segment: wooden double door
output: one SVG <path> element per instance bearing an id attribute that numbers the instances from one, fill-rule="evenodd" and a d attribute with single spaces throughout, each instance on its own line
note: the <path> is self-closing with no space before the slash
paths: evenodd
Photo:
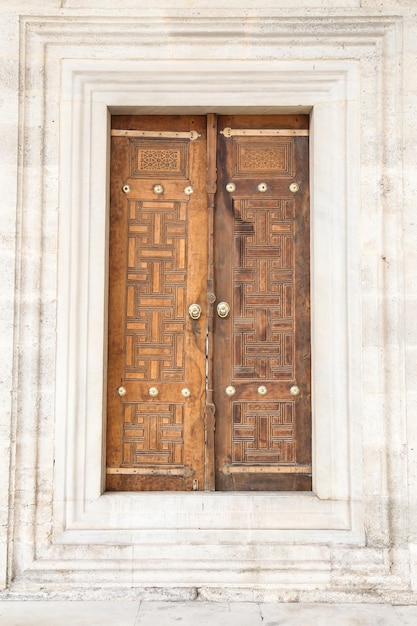
<path id="1" fill-rule="evenodd" d="M 107 433 L 107 490 L 311 490 L 310 312 L 309 261 L 308 116 L 208 116 L 112 116 L 109 278 Z"/>

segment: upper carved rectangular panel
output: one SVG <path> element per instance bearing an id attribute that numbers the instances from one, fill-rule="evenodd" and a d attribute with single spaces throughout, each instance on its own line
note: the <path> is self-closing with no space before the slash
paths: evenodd
<path id="1" fill-rule="evenodd" d="M 240 137 L 233 138 L 234 160 L 234 169 L 233 176 L 237 178 L 247 178 L 251 176 L 258 177 L 294 177 L 294 139 L 286 137 L 278 137 L 274 138 L 270 137 L 256 141 L 252 138 Z"/>
<path id="2" fill-rule="evenodd" d="M 158 178 L 162 177 L 172 179 L 181 179 L 188 180 L 189 172 L 189 142 L 184 140 L 174 141 L 163 139 L 143 140 L 139 138 L 130 138 L 130 177 L 135 178 Z"/>

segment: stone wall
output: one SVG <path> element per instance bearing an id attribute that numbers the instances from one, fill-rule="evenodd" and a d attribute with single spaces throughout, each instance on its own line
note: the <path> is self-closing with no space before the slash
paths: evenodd
<path id="1" fill-rule="evenodd" d="M 26 0 L 1 9 L 2 134 L 1 327 L 0 579 L 4 597 L 150 597 L 227 599 L 415 602 L 417 582 L 416 442 L 416 405 L 415 256 L 416 127 L 417 9 L 414 0 L 308 0 L 252 2 L 163 1 L 119 0 L 116 10 L 109 0 L 47 0 L 38 9 Z M 105 363 L 106 226 L 109 114 L 113 112 L 189 111 L 310 111 L 312 142 L 312 245 L 314 494 L 103 494 L 103 395 Z"/>

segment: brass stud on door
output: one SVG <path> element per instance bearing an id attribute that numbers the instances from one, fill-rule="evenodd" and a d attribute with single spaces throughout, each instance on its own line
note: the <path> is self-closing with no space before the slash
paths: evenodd
<path id="1" fill-rule="evenodd" d="M 259 183 L 257 187 L 259 192 L 266 192 L 268 188 L 268 187 L 266 183 Z"/>
<path id="2" fill-rule="evenodd" d="M 296 193 L 299 189 L 299 185 L 296 183 L 291 183 L 289 186 L 289 188 L 292 193 Z"/>
<path id="3" fill-rule="evenodd" d="M 192 186 L 188 186 L 184 188 L 184 193 L 187 195 L 192 195 L 194 191 L 194 190 Z"/>
<path id="4" fill-rule="evenodd" d="M 130 185 L 126 184 L 124 186 L 123 184 L 122 191 L 126 194 L 130 193 L 131 190 Z"/>
<path id="5" fill-rule="evenodd" d="M 230 193 L 234 192 L 236 188 L 236 185 L 233 183 L 228 183 L 226 186 L 226 190 Z"/>
<path id="6" fill-rule="evenodd" d="M 151 387 L 148 392 L 151 397 L 157 397 L 159 395 L 159 391 L 157 387 Z"/>
<path id="7" fill-rule="evenodd" d="M 236 393 L 236 389 L 232 386 L 227 386 L 225 390 L 226 395 L 230 397 L 232 396 Z"/>
<path id="8" fill-rule="evenodd" d="M 187 398 L 191 396 L 191 393 L 189 388 L 183 388 L 181 391 L 182 396 L 185 398 Z"/>
<path id="9" fill-rule="evenodd" d="M 119 387 L 118 387 L 117 391 L 119 395 L 120 396 L 122 397 L 126 395 L 127 391 L 125 387 L 121 386 Z"/>
<path id="10" fill-rule="evenodd" d="M 290 391 L 291 395 L 295 396 L 299 395 L 300 391 L 299 387 L 297 385 L 293 385 L 290 389 Z"/>
<path id="11" fill-rule="evenodd" d="M 155 184 L 153 188 L 153 192 L 157 195 L 160 195 L 164 193 L 164 189 L 163 185 L 159 184 Z"/>
<path id="12" fill-rule="evenodd" d="M 264 385 L 258 387 L 258 394 L 263 396 L 267 394 L 267 389 Z"/>

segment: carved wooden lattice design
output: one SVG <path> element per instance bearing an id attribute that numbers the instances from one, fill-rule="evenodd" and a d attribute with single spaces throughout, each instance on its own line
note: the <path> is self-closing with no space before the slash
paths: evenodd
<path id="1" fill-rule="evenodd" d="M 292 379 L 294 363 L 294 309 L 293 280 L 294 268 L 293 211 L 294 203 L 292 199 L 247 199 L 234 201 L 233 299 L 234 323 L 233 358 L 233 379 L 260 378 L 258 379 Z"/>
<path id="2" fill-rule="evenodd" d="M 107 457 L 107 490 L 144 491 L 210 489 L 249 491 L 311 489 L 311 462 L 308 161 L 308 138 L 304 135 L 262 133 L 266 130 L 304 130 L 309 126 L 307 116 L 209 116 L 197 116 L 117 116 L 113 117 L 111 203 L 109 246 L 109 335 Z M 227 319 L 216 315 L 216 304 L 221 301 L 231 304 Z M 201 305 L 201 317 L 195 321 L 187 312 L 191 302 Z M 226 138 L 217 129 L 231 127 L 243 132 Z M 177 133 L 197 133 L 198 139 L 183 139 Z M 291 386 L 299 385 L 300 395 L 292 396 Z M 187 195 L 186 188 L 192 186 L 194 193 Z M 215 292 L 218 300 L 211 306 Z M 227 388 L 235 389 L 230 397 Z"/>
<path id="3" fill-rule="evenodd" d="M 178 178 L 183 179 L 187 179 L 189 174 L 189 141 L 175 141 L 163 139 L 145 140 L 138 138 L 130 138 L 130 176 L 133 178 L 159 178 L 162 176 L 166 179 Z"/>
<path id="4" fill-rule="evenodd" d="M 252 176 L 272 176 L 276 177 L 289 176 L 293 176 L 294 172 L 293 146 L 294 140 L 290 138 L 277 137 L 279 138 L 269 138 L 267 144 L 254 140 L 254 138 L 234 138 L 234 177 L 238 178 Z"/>
<path id="5" fill-rule="evenodd" d="M 183 461 L 183 440 L 184 408 L 182 404 L 144 402 L 142 403 L 124 403 L 124 415 L 122 448 L 123 454 L 122 465 L 156 466 L 165 465 L 181 465 Z"/>
<path id="6" fill-rule="evenodd" d="M 136 201 L 129 203 L 129 209 L 127 253 L 127 266 L 125 380 L 183 381 L 185 376 L 184 369 L 185 364 L 184 341 L 186 304 L 187 254 L 187 204 L 173 201 L 169 202 Z"/>
<path id="7" fill-rule="evenodd" d="M 152 150 L 139 150 L 138 152 L 139 170 L 155 170 L 159 172 L 174 171 L 178 171 L 179 159 L 179 155 L 177 151 L 169 150 L 162 151 Z"/>
<path id="8" fill-rule="evenodd" d="M 291 463 L 295 461 L 294 448 L 294 402 L 233 402 L 233 438 L 232 459 L 233 463 L 261 464 L 274 463 Z"/>
<path id="9" fill-rule="evenodd" d="M 207 266 L 206 170 L 207 166 L 206 119 L 201 116 L 113 116 L 109 234 L 109 307 L 106 489 L 113 491 L 156 491 L 165 490 L 188 491 L 204 487 L 204 420 L 205 340 L 206 313 L 203 307 L 200 320 L 192 320 L 187 311 L 191 302 L 204 303 Z M 188 195 L 184 189 L 193 186 L 194 193 Z"/>

